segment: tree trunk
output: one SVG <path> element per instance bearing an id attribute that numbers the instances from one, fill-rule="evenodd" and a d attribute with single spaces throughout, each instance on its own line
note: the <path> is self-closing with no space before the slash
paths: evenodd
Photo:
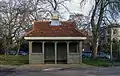
<path id="1" fill-rule="evenodd" d="M 7 50 L 8 50 L 6 38 L 4 38 L 6 39 L 2 41 L 4 41 L 3 45 L 4 49 L 4 54 L 5 60 L 6 62 L 7 56 Z"/>
<path id="2" fill-rule="evenodd" d="M 5 54 L 4 55 L 6 61 L 7 55 L 7 51 L 5 49 Z"/>
<path id="3" fill-rule="evenodd" d="M 93 33 L 92 42 L 92 58 L 95 59 L 97 58 L 97 55 L 99 43 L 99 32 L 95 31 L 95 29 L 91 32 Z"/>
<path id="4" fill-rule="evenodd" d="M 98 41 L 94 41 L 93 43 L 92 54 L 92 58 L 95 59 L 97 58 L 98 46 Z"/>
<path id="5" fill-rule="evenodd" d="M 17 52 L 15 56 L 18 56 L 20 49 L 20 42 L 18 42 L 18 47 Z"/>

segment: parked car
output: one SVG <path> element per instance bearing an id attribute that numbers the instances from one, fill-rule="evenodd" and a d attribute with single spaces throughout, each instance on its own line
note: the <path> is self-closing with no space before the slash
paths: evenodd
<path id="1" fill-rule="evenodd" d="M 112 57 L 110 55 L 104 52 L 98 52 L 98 56 L 99 58 L 110 59 Z"/>
<path id="2" fill-rule="evenodd" d="M 24 55 L 22 56 L 28 55 L 28 53 L 24 51 L 19 51 L 19 55 Z"/>
<path id="3" fill-rule="evenodd" d="M 82 52 L 82 57 L 85 58 L 90 58 L 92 56 L 92 52 L 90 51 L 86 51 Z"/>
<path id="4" fill-rule="evenodd" d="M 16 51 L 14 50 L 10 50 L 9 53 L 9 55 L 15 55 L 16 53 Z"/>
<path id="5" fill-rule="evenodd" d="M 1 50 L 0 49 L 0 54 L 5 54 L 5 51 Z"/>
<path id="6" fill-rule="evenodd" d="M 112 57 L 110 55 L 104 52 L 98 52 L 97 57 L 100 58 L 106 59 L 110 59 Z M 82 53 L 82 57 L 85 58 L 90 58 L 92 56 L 92 52 L 90 51 L 83 51 Z"/>

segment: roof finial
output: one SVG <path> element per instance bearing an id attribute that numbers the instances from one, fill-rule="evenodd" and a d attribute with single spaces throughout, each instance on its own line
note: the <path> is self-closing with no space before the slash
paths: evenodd
<path id="1" fill-rule="evenodd" d="M 55 10 L 52 14 L 52 20 L 59 20 L 59 13 L 56 11 Z"/>
<path id="2" fill-rule="evenodd" d="M 52 20 L 50 25 L 53 26 L 57 26 L 61 25 L 60 21 L 59 20 L 59 13 L 56 11 L 55 10 L 52 14 Z"/>

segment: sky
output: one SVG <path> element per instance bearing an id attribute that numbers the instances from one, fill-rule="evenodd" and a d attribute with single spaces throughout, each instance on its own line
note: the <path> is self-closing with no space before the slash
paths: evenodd
<path id="1" fill-rule="evenodd" d="M 72 0 L 69 4 L 69 6 L 68 7 L 71 12 L 83 13 L 84 15 L 88 15 L 88 11 L 90 10 L 91 6 L 90 2 L 91 4 L 90 0 L 88 0 L 88 1 L 84 8 L 82 7 L 80 7 L 80 0 Z"/>
<path id="2" fill-rule="evenodd" d="M 81 7 L 80 6 L 80 1 L 82 0 L 71 0 L 71 1 L 67 3 L 67 6 L 71 14 L 72 13 L 78 13 L 82 14 L 86 16 L 88 16 L 90 10 L 94 0 L 86 0 L 88 1 L 84 7 L 85 8 Z M 65 13 L 67 14 L 64 14 L 68 20 L 69 16 L 69 13 Z M 0 1 L 1 1 L 2 0 L 0 0 Z"/>
<path id="3" fill-rule="evenodd" d="M 80 7 L 80 1 L 82 0 L 73 0 L 67 4 L 68 10 L 69 8 L 70 13 L 79 13 L 84 15 L 87 16 L 89 15 L 89 12 L 92 7 L 93 1 L 95 0 L 88 0 L 88 1 L 84 7 Z M 67 13 L 65 15 L 67 20 L 68 18 L 69 20 L 69 15 L 71 14 Z"/>
<path id="4" fill-rule="evenodd" d="M 71 0 L 67 5 L 67 6 L 72 14 L 73 12 L 82 13 L 85 15 L 88 15 L 88 11 L 90 10 L 91 6 L 93 0 L 88 0 L 88 1 L 84 8 L 82 9 L 80 9 L 80 1 L 82 0 Z M 1 1 L 2 0 L 0 0 L 0 1 Z M 6 0 L 6 1 L 7 1 L 8 0 Z"/>

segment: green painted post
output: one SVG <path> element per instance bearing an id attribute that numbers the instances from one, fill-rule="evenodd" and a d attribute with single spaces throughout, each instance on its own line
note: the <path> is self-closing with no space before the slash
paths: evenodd
<path id="1" fill-rule="evenodd" d="M 46 48 L 44 46 L 45 42 L 43 40 L 42 44 L 42 48 L 43 56 L 43 64 L 45 62 L 44 57 L 44 50 L 45 52 L 44 48 Z"/>
<path id="2" fill-rule="evenodd" d="M 82 41 L 80 41 L 79 44 L 79 50 L 80 58 L 79 56 L 80 60 L 79 58 L 80 65 L 82 62 Z"/>
<path id="3" fill-rule="evenodd" d="M 32 50 L 32 41 L 29 41 L 29 62 L 29 64 L 31 59 L 30 58 L 31 58 Z"/>
<path id="4" fill-rule="evenodd" d="M 57 64 L 57 42 L 55 42 L 55 64 Z"/>
<path id="5" fill-rule="evenodd" d="M 69 42 L 67 42 L 67 63 L 69 63 Z"/>

